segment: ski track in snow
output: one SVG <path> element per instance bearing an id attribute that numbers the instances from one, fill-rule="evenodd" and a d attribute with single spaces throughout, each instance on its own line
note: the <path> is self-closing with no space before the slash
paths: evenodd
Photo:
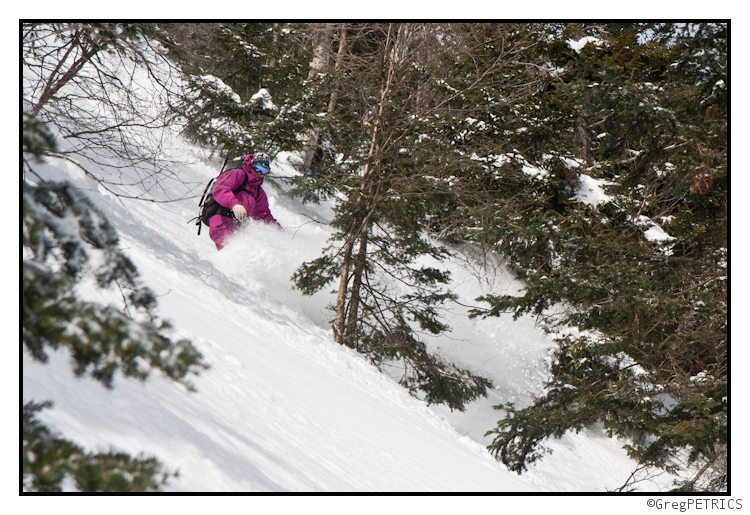
<path id="1" fill-rule="evenodd" d="M 265 184 L 273 213 L 286 230 L 248 223 L 222 252 L 217 252 L 204 227 L 200 236 L 187 220 L 195 215 L 197 199 L 159 204 L 118 199 L 94 186 L 74 168 L 50 162 L 40 168 L 48 179 L 69 180 L 86 190 L 117 228 L 121 246 L 135 263 L 145 284 L 158 295 L 158 312 L 175 326 L 174 337 L 191 339 L 212 367 L 192 380 L 198 391 L 194 393 L 153 373 L 145 383 L 118 377 L 111 392 L 89 378 L 74 378 L 66 351 L 51 352 L 48 365 L 37 363 L 23 351 L 23 400 L 53 400 L 56 406 L 39 417 L 66 436 L 92 450 L 112 446 L 132 453 L 149 452 L 181 475 L 164 490 L 179 492 L 464 492 L 603 491 L 622 485 L 635 466 L 618 443 L 596 430 L 567 435 L 548 444 L 555 451 L 521 477 L 507 469 L 484 448 L 492 439 L 483 435 L 503 416 L 491 406 L 504 402 L 528 403 L 543 387 L 552 340 L 528 316 L 513 322 L 511 315 L 484 320 L 467 320 L 465 307 L 448 305 L 445 316 L 452 333 L 428 340 L 429 347 L 454 362 L 490 378 L 497 385 L 488 398 L 470 404 L 463 414 L 416 400 L 397 384 L 397 378 L 381 373 L 358 354 L 333 342 L 326 305 L 333 302 L 331 287 L 309 299 L 292 290 L 289 277 L 302 262 L 317 257 L 330 236 L 329 230 L 299 213 L 324 221 L 330 220 L 330 206 L 304 206 L 284 196 L 271 184 Z M 453 288 L 464 304 L 475 305 L 475 298 L 487 292 L 517 292 L 521 287 L 497 261 L 483 271 L 473 256 L 439 264 L 452 270 Z M 196 164 L 181 169 L 181 180 L 200 185 L 216 173 L 212 165 Z M 102 292 L 85 280 L 79 287 L 80 295 L 101 302 L 118 303 L 120 293 Z M 280 176 L 294 174 L 283 154 L 273 165 Z M 643 485 L 645 489 L 663 488 L 669 479 Z"/>

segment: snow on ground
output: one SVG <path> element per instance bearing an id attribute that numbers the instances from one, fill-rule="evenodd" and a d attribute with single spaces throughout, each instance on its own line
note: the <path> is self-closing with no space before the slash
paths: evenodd
<path id="1" fill-rule="evenodd" d="M 303 261 L 317 257 L 329 238 L 330 206 L 303 205 L 280 194 L 279 186 L 265 184 L 273 213 L 286 230 L 250 223 L 219 253 L 204 230 L 199 237 L 193 224 L 185 224 L 197 212 L 197 199 L 163 203 L 122 200 L 102 191 L 73 167 L 52 162 L 38 168 L 49 179 L 67 179 L 86 190 L 119 230 L 121 246 L 136 264 L 145 283 L 157 293 L 160 313 L 175 326 L 175 336 L 191 339 L 212 367 L 194 380 L 196 394 L 154 374 L 146 383 L 119 378 L 111 392 L 89 379 L 75 379 L 66 352 L 51 353 L 49 365 L 38 364 L 23 351 L 23 400 L 53 400 L 56 406 L 39 417 L 69 438 L 92 450 L 112 446 L 135 454 L 145 450 L 181 475 L 166 488 L 167 492 L 603 492 L 623 485 L 635 466 L 618 443 L 596 429 L 564 437 L 549 444 L 554 452 L 522 476 L 510 472 L 484 449 L 490 438 L 483 436 L 503 415 L 491 407 L 502 402 L 528 403 L 543 387 L 552 341 L 531 317 L 468 320 L 465 306 L 450 305 L 444 315 L 454 331 L 429 341 L 429 346 L 457 363 L 489 377 L 497 386 L 488 399 L 470 404 L 463 414 L 414 399 L 390 377 L 378 371 L 360 355 L 333 342 L 326 305 L 335 300 L 329 291 L 307 298 L 290 289 L 289 277 Z M 484 261 L 466 249 L 446 265 L 454 276 L 453 289 L 467 306 L 483 293 L 518 292 L 521 287 L 495 258 Z M 180 170 L 182 179 L 200 191 L 221 164 L 196 161 Z M 80 295 L 116 305 L 120 296 L 82 283 Z M 277 176 L 294 175 L 286 153 L 273 163 Z M 671 478 L 641 485 L 647 491 L 665 487 Z M 186 145 L 182 149 L 187 161 L 195 150 Z"/>

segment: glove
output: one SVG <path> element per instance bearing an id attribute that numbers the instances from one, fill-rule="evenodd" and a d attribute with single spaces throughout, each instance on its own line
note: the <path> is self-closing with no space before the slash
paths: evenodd
<path id="1" fill-rule="evenodd" d="M 240 204 L 236 204 L 232 209 L 233 212 L 237 220 L 241 222 L 245 220 L 247 216 L 247 214 L 246 209 Z"/>

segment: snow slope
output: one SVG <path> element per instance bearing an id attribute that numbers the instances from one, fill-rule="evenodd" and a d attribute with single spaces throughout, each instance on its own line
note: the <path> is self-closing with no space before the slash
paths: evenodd
<path id="1" fill-rule="evenodd" d="M 69 438 L 90 449 L 114 447 L 133 453 L 151 453 L 180 475 L 165 491 L 187 492 L 601 492 L 621 486 L 635 467 L 617 442 L 594 430 L 550 442 L 555 452 L 522 476 L 510 472 L 484 449 L 490 439 L 484 436 L 502 415 L 491 406 L 509 400 L 522 405 L 541 389 L 552 342 L 532 318 L 467 320 L 465 306 L 451 305 L 445 315 L 454 332 L 430 341 L 430 346 L 457 363 L 490 377 L 496 385 L 489 398 L 469 405 L 465 414 L 422 403 L 356 353 L 333 342 L 325 306 L 334 300 L 329 292 L 307 298 L 290 289 L 289 277 L 302 261 L 317 257 L 331 234 L 324 222 L 331 218 L 330 206 L 305 206 L 280 194 L 278 185 L 265 184 L 272 211 L 286 231 L 250 223 L 219 253 L 204 230 L 198 237 L 195 226 L 185 222 L 195 215 L 197 199 L 160 203 L 119 199 L 101 189 L 71 165 L 51 162 L 35 169 L 48 179 L 67 179 L 84 189 L 117 227 L 123 248 L 137 266 L 145 283 L 158 294 L 159 313 L 176 327 L 174 336 L 191 339 L 212 367 L 194 380 L 195 394 L 154 374 L 144 383 L 119 377 L 109 392 L 90 379 L 75 379 L 65 350 L 51 355 L 50 364 L 40 365 L 23 352 L 23 401 L 52 399 L 56 405 L 39 417 Z M 518 291 L 519 286 L 497 260 L 482 261 L 468 251 L 448 263 L 462 304 L 470 305 L 484 292 Z M 164 199 L 182 196 L 188 187 L 197 193 L 221 165 L 196 159 L 196 150 L 184 143 L 180 148 L 186 163 L 178 173 L 187 186 L 173 184 L 160 194 Z M 79 287 L 81 296 L 118 305 L 120 292 L 102 292 L 86 282 Z M 272 164 L 277 177 L 294 174 L 284 153 Z M 645 491 L 663 488 L 672 478 L 640 484 Z"/>

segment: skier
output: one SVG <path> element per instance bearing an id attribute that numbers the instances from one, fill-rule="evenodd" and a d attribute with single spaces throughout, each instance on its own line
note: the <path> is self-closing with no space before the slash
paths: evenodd
<path id="1" fill-rule="evenodd" d="M 222 174 L 216 181 L 212 189 L 213 198 L 222 206 L 231 210 L 233 217 L 220 214 L 212 216 L 209 221 L 209 234 L 219 251 L 223 248 L 227 239 L 248 217 L 275 225 L 282 229 L 281 225 L 271 214 L 266 194 L 261 186 L 265 176 L 270 170 L 270 160 L 267 154 L 262 151 L 255 154 L 249 154 L 245 156 L 243 166 Z M 243 189 L 236 191 L 242 184 L 247 179 L 246 184 Z"/>

